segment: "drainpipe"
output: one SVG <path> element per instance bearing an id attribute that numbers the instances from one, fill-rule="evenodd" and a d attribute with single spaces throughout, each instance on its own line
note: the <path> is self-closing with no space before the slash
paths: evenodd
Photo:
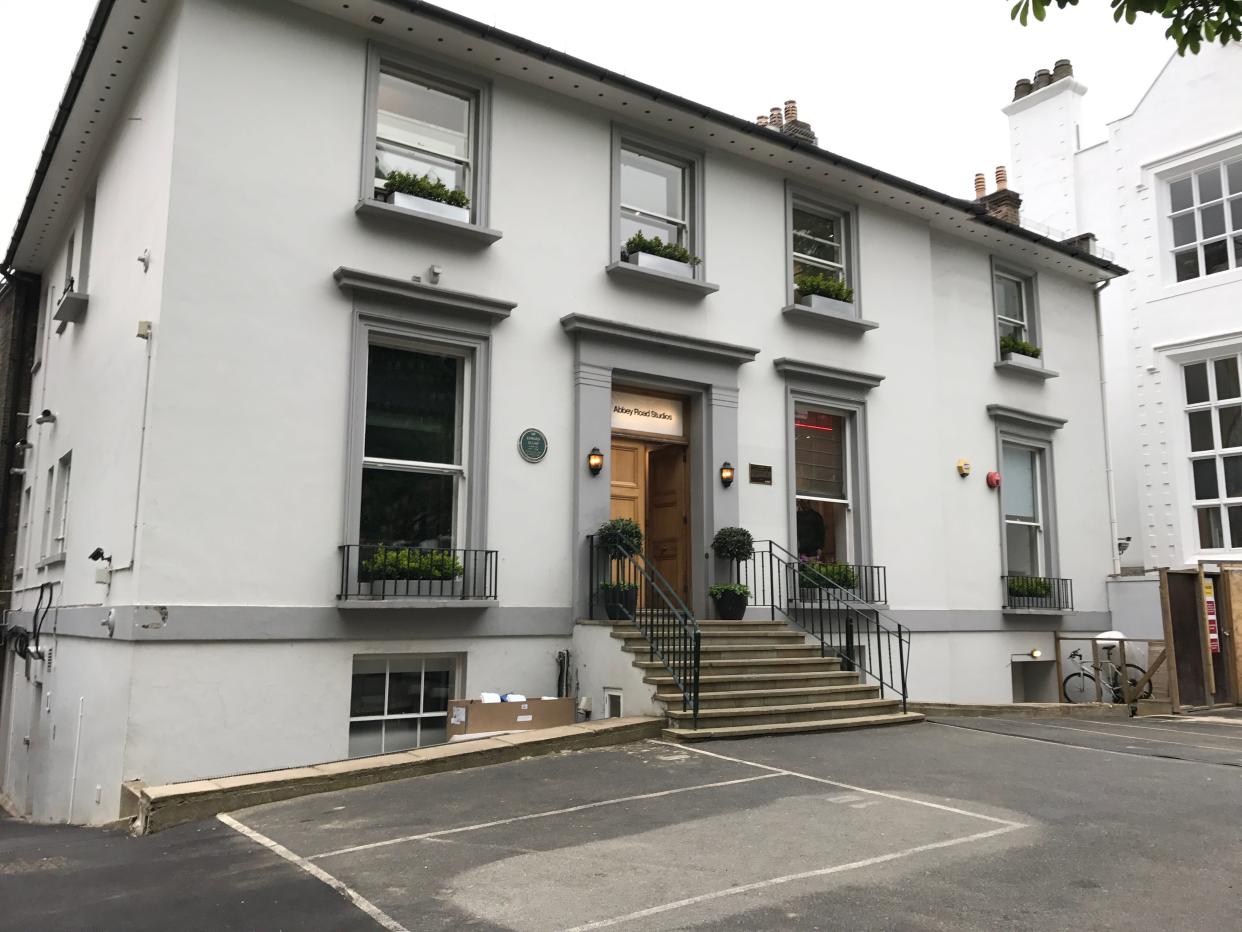
<path id="1" fill-rule="evenodd" d="M 1110 532 L 1110 541 L 1113 577 L 1121 575 L 1120 556 L 1116 547 L 1119 536 L 1115 495 L 1111 445 L 1108 420 L 1107 381 L 1105 366 L 1104 345 L 1100 294 L 1110 284 L 1110 280 L 1105 280 L 1097 285 L 1093 290 L 1099 372 L 1099 387 L 1103 428 L 1105 471 Z"/>

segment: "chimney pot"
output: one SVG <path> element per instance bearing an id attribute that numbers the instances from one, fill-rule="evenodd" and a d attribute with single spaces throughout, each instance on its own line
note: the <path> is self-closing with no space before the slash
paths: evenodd
<path id="1" fill-rule="evenodd" d="M 1059 81 L 1073 76 L 1073 70 L 1072 65 L 1069 59 L 1062 59 L 1055 62 L 1052 73 L 1051 80 L 1053 82 Z"/>
<path id="2" fill-rule="evenodd" d="M 986 194 L 986 186 L 985 175 L 982 173 L 975 173 L 974 180 L 975 195 L 976 199 L 982 199 Z"/>
<path id="3" fill-rule="evenodd" d="M 1033 90 L 1038 90 L 1048 86 L 1051 82 L 1051 77 L 1050 72 L 1046 69 L 1041 69 L 1036 71 L 1033 82 Z"/>
<path id="4" fill-rule="evenodd" d="M 770 109 L 769 126 L 780 127 L 782 124 L 782 110 L 778 107 L 774 107 Z"/>
<path id="5" fill-rule="evenodd" d="M 1032 87 L 1032 83 L 1030 79 L 1026 78 L 1021 78 L 1015 84 L 1013 100 L 1016 101 L 1023 98 L 1031 93 Z"/>
<path id="6" fill-rule="evenodd" d="M 785 100 L 784 107 L 784 118 L 785 122 L 795 122 L 798 118 L 798 114 L 796 100 Z"/>
<path id="7" fill-rule="evenodd" d="M 1007 172 L 1005 166 L 996 166 L 995 175 L 997 190 L 1002 191 L 1007 189 Z"/>
<path id="8" fill-rule="evenodd" d="M 760 126 L 768 126 L 768 115 L 760 114 L 756 119 L 756 124 Z"/>

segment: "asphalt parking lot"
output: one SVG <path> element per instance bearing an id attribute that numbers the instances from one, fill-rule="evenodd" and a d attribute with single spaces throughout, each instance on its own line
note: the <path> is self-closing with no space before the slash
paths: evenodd
<path id="1" fill-rule="evenodd" d="M 1242 903 L 1242 852 L 1235 835 L 1242 816 L 1242 720 L 1219 720 L 1130 720 L 1139 738 L 1171 743 L 1157 755 L 1118 726 L 1128 722 L 961 719 L 882 730 L 719 742 L 689 748 L 655 741 L 532 759 L 270 804 L 141 839 L 81 830 L 0 824 L 0 929 L 511 929 L 515 930 L 820 929 L 996 929 L 1235 928 Z"/>

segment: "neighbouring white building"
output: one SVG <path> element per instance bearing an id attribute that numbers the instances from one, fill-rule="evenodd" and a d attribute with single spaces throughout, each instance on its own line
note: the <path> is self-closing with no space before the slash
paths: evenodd
<path id="1" fill-rule="evenodd" d="M 1018 83 L 1014 101 L 1004 108 L 1010 120 L 1013 180 L 1023 196 L 1024 219 L 1070 233 L 1093 233 L 1133 272 L 1101 293 L 1109 415 L 1119 536 L 1130 544 L 1121 557 L 1127 573 L 1242 560 L 1242 107 L 1235 90 L 1242 86 L 1242 47 L 1207 45 L 1196 55 L 1172 56 L 1131 112 L 1108 123 L 1106 140 L 1084 148 L 1080 143 L 1081 103 L 1086 90 L 1067 66 Z M 1149 576 L 1143 600 L 1153 605 L 1154 585 Z"/>
<path id="2" fill-rule="evenodd" d="M 729 116 L 423 3 L 309 0 L 114 0 L 96 14 L 3 267 L 43 288 L 25 448 L 15 571 L 0 692 L 0 788 L 12 808 L 38 819 L 101 822 L 117 817 L 123 780 L 155 783 L 328 760 L 445 740 L 445 700 L 486 690 L 555 694 L 559 653 L 570 649 L 584 696 L 606 708 L 596 642 L 574 623 L 592 613 L 588 537 L 608 517 L 629 513 L 647 528 L 652 558 L 697 617 L 709 617 L 708 589 L 725 571 L 705 555 L 716 529 L 741 524 L 780 553 L 854 565 L 882 617 L 909 629 L 910 698 L 932 700 L 1052 699 L 1051 631 L 1096 632 L 1111 627 L 1105 582 L 1113 567 L 1094 289 L 1125 271 L 1087 248 L 1016 227 L 1009 192 L 959 200 L 819 148 L 791 107 L 769 126 Z M 441 178 L 458 204 L 386 196 L 383 178 L 398 168 Z M 682 245 L 698 265 L 624 251 L 635 230 Z M 807 306 L 793 279 L 807 271 L 844 282 L 853 292 Z M 750 612 L 765 617 L 786 607 L 756 590 Z M 1040 358 L 1001 352 L 1001 338 L 1040 346 Z"/>

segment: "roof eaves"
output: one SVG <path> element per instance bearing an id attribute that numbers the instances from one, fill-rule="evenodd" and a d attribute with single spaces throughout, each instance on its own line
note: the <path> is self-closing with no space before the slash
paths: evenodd
<path id="1" fill-rule="evenodd" d="M 0 264 L 0 270 L 10 270 L 21 240 L 24 235 L 58 144 L 73 108 L 114 4 L 116 0 L 99 0 L 85 36 L 42 151 L 27 195 L 3 260 Z"/>

